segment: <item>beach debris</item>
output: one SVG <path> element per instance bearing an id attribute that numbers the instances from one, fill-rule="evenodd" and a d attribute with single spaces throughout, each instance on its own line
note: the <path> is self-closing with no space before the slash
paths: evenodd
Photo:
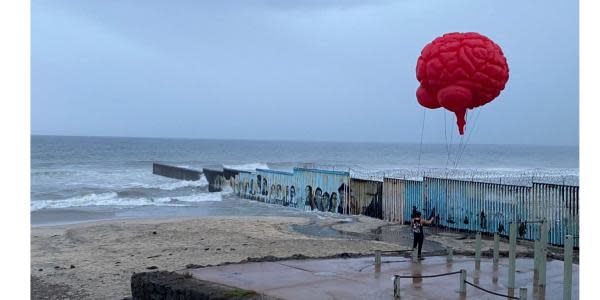
<path id="1" fill-rule="evenodd" d="M 43 272 L 43 268 L 41 268 L 37 270 L 41 272 L 42 270 Z"/>
<path id="2" fill-rule="evenodd" d="M 160 255 L 149 256 L 147 257 L 148 259 L 160 257 L 162 255 L 158 254 Z"/>
<path id="3" fill-rule="evenodd" d="M 75 265 L 70 265 L 70 269 L 72 269 L 76 268 Z"/>
<path id="4" fill-rule="evenodd" d="M 150 270 L 154 270 L 159 268 L 156 266 L 149 266 L 151 267 L 147 267 L 146 269 Z"/>
<path id="5" fill-rule="evenodd" d="M 152 232 L 153 235 L 157 235 L 157 232 L 155 231 Z"/>
<path id="6" fill-rule="evenodd" d="M 420 105 L 430 109 L 444 108 L 455 113 L 460 136 L 464 134 L 465 118 L 468 109 L 473 109 L 493 101 L 505 87 L 509 77 L 509 70 L 507 62 L 501 48 L 489 38 L 476 32 L 463 33 L 455 32 L 445 34 L 435 39 L 423 48 L 417 62 L 416 71 L 416 77 L 420 84 L 416 92 L 417 99 Z"/>

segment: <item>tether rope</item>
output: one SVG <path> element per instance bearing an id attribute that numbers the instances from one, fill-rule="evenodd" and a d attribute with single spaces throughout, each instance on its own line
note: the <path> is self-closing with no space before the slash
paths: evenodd
<path id="1" fill-rule="evenodd" d="M 457 167 L 459 162 L 463 155 L 469 142 L 470 138 L 475 130 L 478 123 L 479 116 L 482 110 L 480 107 L 476 115 L 473 122 L 473 125 L 469 131 L 466 141 L 462 150 L 461 152 L 456 155 L 458 156 L 456 161 L 455 164 L 455 168 Z"/>
<path id="2" fill-rule="evenodd" d="M 460 135 L 460 140 L 457 149 L 457 154 L 454 161 L 454 167 L 452 168 L 456 169 L 457 164 L 458 154 L 460 153 L 463 143 L 464 139 L 464 135 Z M 469 112 L 465 113 L 465 124 L 469 124 L 466 122 L 468 121 L 467 116 L 468 118 L 468 113 Z"/>
<path id="3" fill-rule="evenodd" d="M 444 121 L 444 126 L 445 144 L 447 154 L 446 167 L 447 168 L 449 160 L 450 160 L 450 154 L 448 142 L 447 133 L 447 125 L 446 112 L 444 109 L 443 113 Z"/>
<path id="4" fill-rule="evenodd" d="M 418 160 L 417 173 L 421 172 L 420 171 L 421 159 L 422 146 L 423 142 L 424 129 L 425 121 L 425 116 L 426 110 L 424 107 L 423 112 L 422 127 L 420 141 L 419 151 Z"/>
<path id="5" fill-rule="evenodd" d="M 457 271 L 453 272 L 445 273 L 433 275 L 420 275 L 416 276 L 410 275 L 393 275 L 397 278 L 429 278 L 447 276 L 456 274 L 460 274 L 462 272 L 460 271 Z"/>
<path id="6" fill-rule="evenodd" d="M 470 282 L 465 280 L 464 282 L 469 285 L 474 287 L 478 289 L 488 293 L 491 294 L 502 297 L 505 297 L 509 299 L 519 299 L 519 297 L 509 296 L 511 295 L 506 295 L 498 293 L 485 289 Z"/>

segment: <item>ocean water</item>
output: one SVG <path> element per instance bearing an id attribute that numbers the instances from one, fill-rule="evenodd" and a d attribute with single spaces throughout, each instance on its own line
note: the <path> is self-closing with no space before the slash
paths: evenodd
<path id="1" fill-rule="evenodd" d="M 138 138 L 31 136 L 31 212 L 33 225 L 126 217 L 201 215 L 216 213 L 224 215 L 246 205 L 229 192 L 208 193 L 206 180 L 183 181 L 152 175 L 152 162 L 159 162 L 196 169 L 211 165 L 220 164 L 234 168 L 250 170 L 261 168 L 289 170 L 296 166 L 313 167 L 350 171 L 354 177 L 380 178 L 384 176 L 415 178 L 422 176 L 461 178 L 476 180 L 528 185 L 535 181 L 577 185 L 579 176 L 578 147 L 503 145 L 450 145 L 269 141 Z M 256 209 L 247 203 L 249 212 Z"/>

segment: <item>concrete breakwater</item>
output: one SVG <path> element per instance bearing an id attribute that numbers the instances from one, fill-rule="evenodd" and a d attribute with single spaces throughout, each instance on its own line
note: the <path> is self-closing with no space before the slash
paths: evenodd
<path id="1" fill-rule="evenodd" d="M 257 169 L 253 172 L 224 168 L 204 168 L 203 172 L 207 179 L 210 191 L 220 191 L 226 186 L 230 186 L 239 197 L 257 201 L 302 209 L 352 215 L 364 215 L 388 221 L 405 223 L 409 221 L 414 211 L 420 211 L 427 218 L 434 218 L 437 227 L 471 232 L 496 233 L 507 236 L 510 222 L 517 222 L 518 238 L 526 240 L 535 240 L 540 238 L 540 222 L 546 222 L 549 228 L 548 243 L 555 245 L 564 245 L 564 235 L 579 236 L 579 186 L 533 183 L 529 186 L 524 186 L 442 178 L 424 177 L 420 180 L 414 180 L 385 177 L 381 180 L 374 179 L 354 178 L 349 172 L 308 168 L 295 168 L 290 172 L 267 169 Z M 578 248 L 578 237 L 573 244 Z"/>
<path id="2" fill-rule="evenodd" d="M 200 179 L 202 172 L 186 168 L 168 165 L 157 163 L 153 163 L 153 174 L 159 175 L 171 178 L 184 180 L 195 181 Z"/>

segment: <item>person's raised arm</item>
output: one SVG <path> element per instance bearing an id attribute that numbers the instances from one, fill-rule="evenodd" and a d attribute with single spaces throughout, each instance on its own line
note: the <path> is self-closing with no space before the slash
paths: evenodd
<path id="1" fill-rule="evenodd" d="M 425 220 L 421 219 L 421 224 L 424 225 L 428 225 L 432 224 L 432 223 L 434 219 L 433 215 L 432 218 L 429 220 Z"/>

